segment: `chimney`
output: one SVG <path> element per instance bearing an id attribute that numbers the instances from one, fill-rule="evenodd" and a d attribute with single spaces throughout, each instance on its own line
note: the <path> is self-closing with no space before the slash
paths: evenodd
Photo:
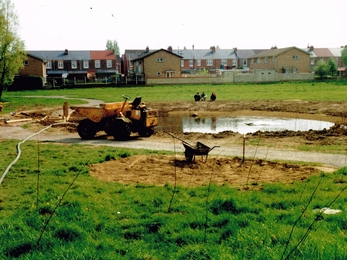
<path id="1" fill-rule="evenodd" d="M 234 47 L 233 49 L 236 54 L 237 51 L 237 47 Z"/>
<path id="2" fill-rule="evenodd" d="M 64 54 L 64 55 L 68 55 L 69 53 L 68 54 L 68 49 L 65 49 Z"/>
<path id="3" fill-rule="evenodd" d="M 215 53 L 216 51 L 215 46 L 211 46 L 210 49 L 212 53 Z"/>
<path id="4" fill-rule="evenodd" d="M 314 50 L 314 46 L 311 45 L 309 48 L 309 51 L 313 51 Z"/>
<path id="5" fill-rule="evenodd" d="M 149 52 L 149 46 L 146 47 L 146 52 Z"/>
<path id="6" fill-rule="evenodd" d="M 168 49 L 169 52 L 172 52 L 173 51 L 172 46 L 169 46 Z"/>
<path id="7" fill-rule="evenodd" d="M 192 45 L 192 50 L 194 50 L 194 45 Z"/>

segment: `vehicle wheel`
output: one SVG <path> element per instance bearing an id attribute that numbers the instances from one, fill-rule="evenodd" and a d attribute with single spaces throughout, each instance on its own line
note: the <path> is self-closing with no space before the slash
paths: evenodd
<path id="1" fill-rule="evenodd" d="M 187 161 L 190 162 L 194 161 L 193 160 L 194 155 L 192 153 L 186 152 L 185 151 L 185 156 Z"/>
<path id="2" fill-rule="evenodd" d="M 93 139 L 97 131 L 96 123 L 95 123 L 89 119 L 82 119 L 77 127 L 77 130 L 80 137 L 85 140 Z"/>
<path id="3" fill-rule="evenodd" d="M 125 122 L 122 120 L 114 120 L 113 123 L 114 127 L 112 127 L 113 131 L 113 135 L 115 140 L 128 140 L 130 136 L 131 132 L 131 128 L 130 123 Z"/>
<path id="4" fill-rule="evenodd" d="M 149 137 L 154 133 L 154 129 L 149 127 L 150 128 L 145 128 L 140 130 L 139 133 L 140 136 L 145 137 Z"/>

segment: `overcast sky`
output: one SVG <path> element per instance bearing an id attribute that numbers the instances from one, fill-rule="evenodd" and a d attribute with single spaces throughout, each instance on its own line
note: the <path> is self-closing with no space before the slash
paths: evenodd
<path id="1" fill-rule="evenodd" d="M 312 45 L 316 47 L 339 47 L 347 44 L 346 21 L 347 0 L 294 0 L 288 1 L 270 0 L 133 0 L 12 0 L 19 23 L 19 37 L 24 40 L 27 50 L 104 50 L 108 39 L 117 41 L 122 54 L 127 49 L 145 49 L 147 45 L 151 49 L 166 48 L 171 45 L 174 49 L 183 48 L 207 49 L 211 46 L 218 46 L 222 49 L 230 49 L 234 47 L 241 49 L 267 49 L 273 46 L 280 48 L 294 46 L 302 48 Z"/>

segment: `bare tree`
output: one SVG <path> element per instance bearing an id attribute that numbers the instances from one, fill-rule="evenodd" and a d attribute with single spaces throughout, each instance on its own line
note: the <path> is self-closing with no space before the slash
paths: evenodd
<path id="1" fill-rule="evenodd" d="M 14 11 L 14 7 L 11 0 L 0 0 L 0 100 L 4 89 L 13 82 L 14 77 L 23 66 L 23 62 L 26 58 L 25 48 L 24 43 L 17 35 L 16 30 L 18 25 L 16 13 L 15 15 Z"/>

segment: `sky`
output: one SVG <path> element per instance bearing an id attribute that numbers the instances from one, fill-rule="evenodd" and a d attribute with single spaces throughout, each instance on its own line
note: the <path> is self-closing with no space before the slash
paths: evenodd
<path id="1" fill-rule="evenodd" d="M 329 47 L 333 48 L 347 45 L 347 35 L 345 27 L 345 15 L 347 8 L 347 0 L 293 0 L 289 1 L 269 0 L 130 0 L 12 0 L 19 24 L 18 31 L 18 36 L 25 42 L 26 50 L 105 50 L 107 40 L 117 41 L 122 55 L 125 49 L 145 49 L 148 45 L 149 49 L 167 49 L 170 45 L 174 49 L 209 49 L 212 45 L 223 49 L 268 49 L 274 46 L 281 48 L 294 46 L 304 48 L 312 45 L 317 48 Z"/>

